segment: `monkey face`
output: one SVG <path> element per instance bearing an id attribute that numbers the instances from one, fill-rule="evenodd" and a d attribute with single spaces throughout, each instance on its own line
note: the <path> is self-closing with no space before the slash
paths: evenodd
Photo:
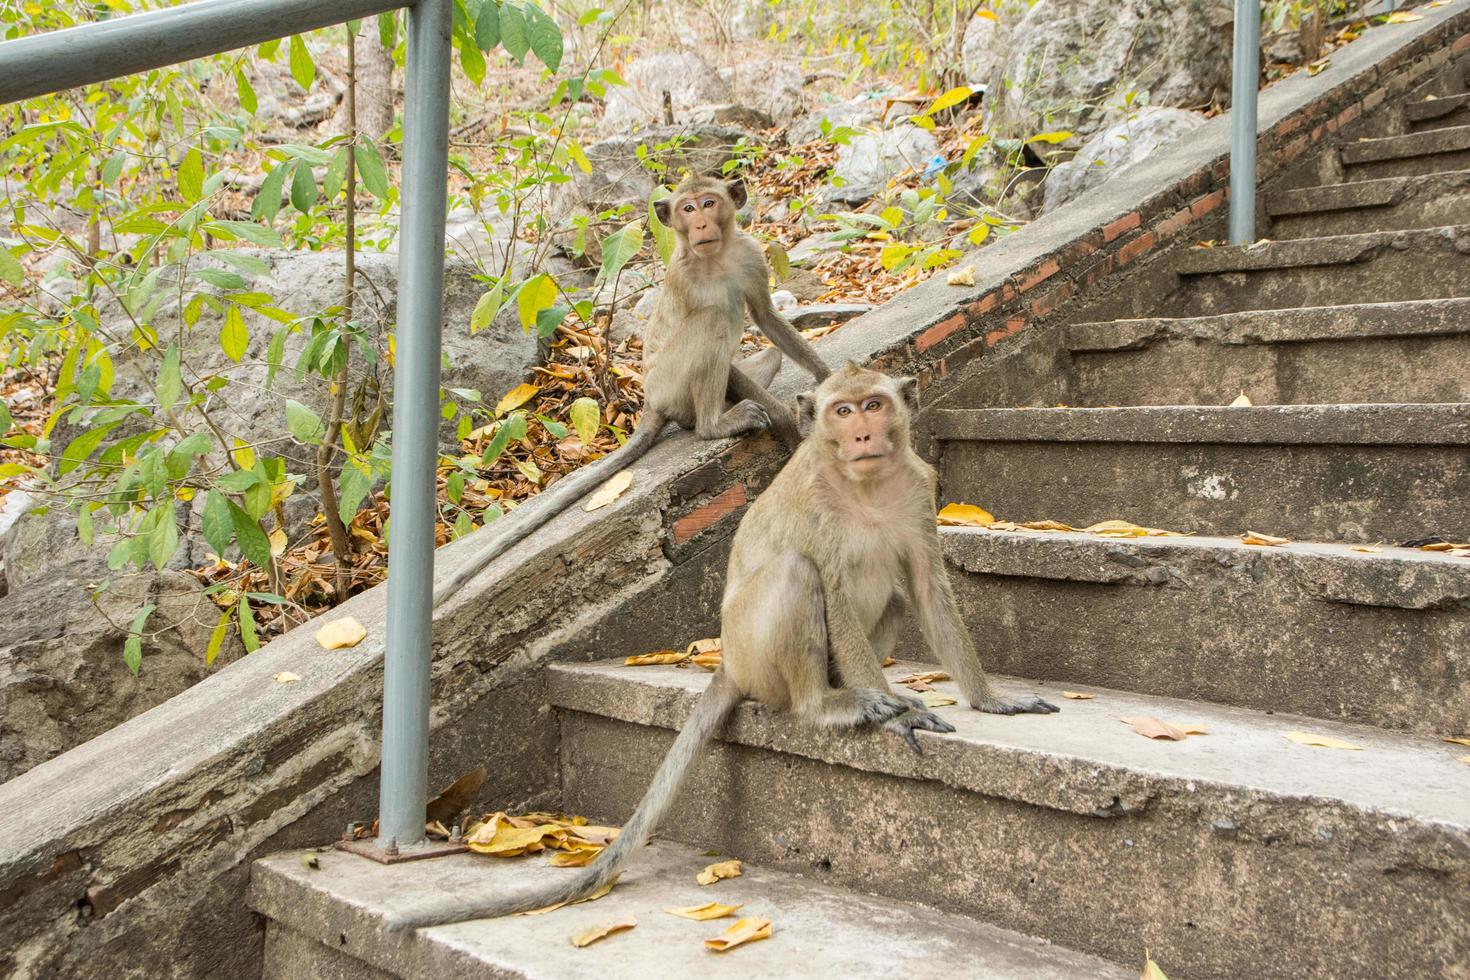
<path id="1" fill-rule="evenodd" d="M 896 449 L 894 432 L 898 425 L 897 415 L 890 391 L 879 389 L 869 391 L 850 399 L 840 395 L 823 405 L 824 427 L 835 446 L 837 456 L 855 475 L 868 475 L 883 468 Z"/>
<path id="2" fill-rule="evenodd" d="M 724 195 L 712 190 L 700 194 L 684 195 L 676 200 L 673 218 L 675 231 L 684 239 L 695 254 L 701 257 L 709 257 L 720 251 L 724 236 L 724 228 L 732 215 L 733 211 Z"/>

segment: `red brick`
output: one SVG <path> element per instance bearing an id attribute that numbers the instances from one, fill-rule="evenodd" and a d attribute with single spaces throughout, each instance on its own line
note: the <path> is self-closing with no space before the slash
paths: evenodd
<path id="1" fill-rule="evenodd" d="M 996 306 L 1000 300 L 1000 293 L 997 289 L 987 294 L 978 301 L 966 308 L 966 315 L 971 319 L 977 319 L 983 316 Z"/>
<path id="2" fill-rule="evenodd" d="M 1103 227 L 1104 242 L 1111 242 L 1130 230 L 1138 227 L 1141 222 L 1140 214 L 1135 210 Z"/>
<path id="3" fill-rule="evenodd" d="M 1186 207 L 1179 210 L 1156 225 L 1154 231 L 1160 240 L 1167 240 L 1190 224 L 1194 219 L 1190 208 Z"/>
<path id="4" fill-rule="evenodd" d="M 1153 232 L 1145 232 L 1124 245 L 1117 253 L 1117 262 L 1119 266 L 1126 265 L 1135 258 L 1152 248 L 1155 243 Z"/>
<path id="5" fill-rule="evenodd" d="M 1319 141 L 1322 137 L 1324 132 L 1324 125 L 1318 125 L 1312 129 L 1310 137 L 1313 142 Z"/>
<path id="6" fill-rule="evenodd" d="M 1226 191 L 1222 189 L 1203 196 L 1193 202 L 1190 208 L 1191 215 L 1197 219 L 1211 212 L 1223 202 L 1226 196 Z"/>
<path id="7" fill-rule="evenodd" d="M 914 346 L 918 352 L 923 353 L 966 326 L 967 320 L 964 314 L 958 313 L 920 333 L 915 340 Z"/>
<path id="8" fill-rule="evenodd" d="M 1451 49 L 1452 54 L 1457 55 L 1465 51 L 1470 48 L 1470 32 L 1459 38 L 1453 45 Z"/>
<path id="9" fill-rule="evenodd" d="M 1065 281 L 1054 289 L 1039 297 L 1030 306 L 1031 315 L 1035 318 L 1040 318 L 1052 312 L 1063 302 L 1071 296 L 1075 288 L 1073 283 Z"/>
<path id="10" fill-rule="evenodd" d="M 1063 266 L 1069 266 L 1073 263 L 1097 251 L 1099 245 L 1089 237 L 1077 241 L 1063 251 L 1059 259 Z"/>
<path id="11" fill-rule="evenodd" d="M 1339 127 L 1346 126 L 1355 120 L 1361 115 L 1362 109 L 1362 103 L 1355 103 L 1340 112 L 1336 118 L 1336 121 Z"/>
<path id="12" fill-rule="evenodd" d="M 1086 290 L 1091 288 L 1112 272 L 1114 264 L 1114 256 L 1108 255 L 1080 276 L 1078 281 L 1082 289 Z"/>
<path id="13" fill-rule="evenodd" d="M 1283 120 L 1274 127 L 1272 132 L 1275 137 L 1284 137 L 1290 134 L 1301 126 L 1303 119 L 1301 115 L 1292 115 Z"/>
<path id="14" fill-rule="evenodd" d="M 1008 302 L 1015 298 L 1017 293 L 1013 285 L 1007 283 L 1003 286 L 1002 295 L 1002 302 Z"/>
<path id="15" fill-rule="evenodd" d="M 1018 292 L 1024 293 L 1056 273 L 1060 267 L 1058 262 L 1053 259 L 1048 259 L 1039 266 L 1032 272 L 1024 276 L 1018 284 Z"/>
<path id="16" fill-rule="evenodd" d="M 1362 102 L 1363 111 L 1367 112 L 1372 110 L 1385 101 L 1387 94 L 1385 90 L 1380 89 L 1365 97 Z"/>
<path id="17" fill-rule="evenodd" d="M 1306 137 L 1302 136 L 1291 141 L 1277 153 L 1277 164 L 1291 161 L 1302 155 L 1307 149 L 1309 144 Z"/>
<path id="18" fill-rule="evenodd" d="M 987 333 L 985 339 L 987 346 L 992 346 L 1001 340 L 1021 330 L 1027 324 L 1027 318 L 1022 314 L 1008 319 L 1002 328 Z"/>
<path id="19" fill-rule="evenodd" d="M 746 489 L 742 483 L 736 483 L 712 499 L 676 521 L 673 526 L 673 535 L 675 544 L 682 544 L 747 503 Z"/>

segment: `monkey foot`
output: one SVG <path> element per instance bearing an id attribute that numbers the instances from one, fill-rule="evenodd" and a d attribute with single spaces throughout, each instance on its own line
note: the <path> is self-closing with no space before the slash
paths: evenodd
<path id="1" fill-rule="evenodd" d="M 942 733 L 953 733 L 956 727 L 944 720 L 927 708 L 910 709 L 904 714 L 885 722 L 883 726 L 887 730 L 899 735 L 916 754 L 922 754 L 922 749 L 914 733 L 918 729 Z"/>
<path id="2" fill-rule="evenodd" d="M 985 698 L 972 706 L 981 712 L 1007 715 L 1026 713 L 1037 713 L 1042 714 L 1059 712 L 1060 708 L 1034 695 L 1028 695 L 1013 699 L 994 697 Z"/>

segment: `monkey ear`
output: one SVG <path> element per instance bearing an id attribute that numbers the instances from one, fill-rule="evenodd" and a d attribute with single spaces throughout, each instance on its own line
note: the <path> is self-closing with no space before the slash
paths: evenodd
<path id="1" fill-rule="evenodd" d="M 797 394 L 798 419 L 811 424 L 815 418 L 816 401 L 814 392 L 802 392 Z"/>
<path id="2" fill-rule="evenodd" d="M 917 379 L 913 377 L 900 377 L 895 379 L 898 385 L 900 395 L 911 414 L 917 414 L 919 409 L 919 393 Z"/>
<path id="3" fill-rule="evenodd" d="M 653 202 L 653 208 L 655 215 L 660 223 L 666 226 L 671 226 L 671 198 L 665 198 Z"/>
<path id="4" fill-rule="evenodd" d="M 748 194 L 744 181 L 740 178 L 734 178 L 726 182 L 726 189 L 736 210 L 743 208 L 747 202 Z"/>

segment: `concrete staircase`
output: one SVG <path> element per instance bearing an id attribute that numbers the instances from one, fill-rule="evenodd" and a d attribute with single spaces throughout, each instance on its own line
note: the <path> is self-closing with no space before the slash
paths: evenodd
<path id="1" fill-rule="evenodd" d="M 699 762 L 662 834 L 607 898 L 547 916 L 439 927 L 412 942 L 381 927 L 429 889 L 515 887 L 549 872 L 538 862 L 454 858 L 385 868 L 334 852 L 312 871 L 288 854 L 256 864 L 252 903 L 270 919 L 266 976 L 721 977 L 1108 977 L 1136 975 L 1146 947 L 1174 978 L 1470 977 L 1470 768 L 1440 736 L 1470 732 L 1470 559 L 1401 545 L 1422 538 L 1470 538 L 1470 97 L 1462 74 L 1442 76 L 1395 109 L 1389 135 L 1345 145 L 1318 168 L 1320 181 L 1267 195 L 1265 243 L 1176 251 L 1147 317 L 1069 324 L 1033 403 L 1068 407 L 1007 408 L 979 381 L 925 414 L 946 501 L 971 501 L 1011 521 L 1123 519 L 1189 536 L 1117 538 L 1089 534 L 947 528 L 940 532 L 971 630 L 1002 690 L 1039 692 L 1063 706 L 1056 716 L 991 717 L 958 705 L 939 709 L 958 731 L 922 737 L 922 757 L 881 733 L 832 738 L 748 703 Z M 613 659 L 550 668 L 547 694 L 561 721 L 562 806 L 601 820 L 626 819 L 710 676 L 697 669 L 625 668 Z M 773 919 L 776 939 L 715 957 L 700 947 L 723 923 L 685 923 L 661 909 L 715 899 Z M 1146 740 L 1119 720 L 1143 714 L 1208 730 L 1180 742 Z M 640 925 L 585 951 L 571 948 L 569 935 L 632 912 Z M 716 854 L 750 861 L 745 877 L 700 889 L 692 875 Z M 1286 738 L 1297 731 L 1339 739 L 1352 749 L 1315 748 Z M 1246 529 L 1292 538 L 1279 548 L 1243 544 Z M 604 645 L 603 658 L 646 651 Z M 887 670 L 894 679 L 922 665 L 904 662 Z M 1244 390 L 1254 407 L 1225 407 Z"/>

